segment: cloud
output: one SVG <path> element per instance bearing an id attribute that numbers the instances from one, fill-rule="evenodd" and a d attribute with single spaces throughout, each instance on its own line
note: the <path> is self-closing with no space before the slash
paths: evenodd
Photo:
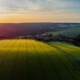
<path id="1" fill-rule="evenodd" d="M 32 2 L 33 1 L 25 0 L 0 0 L 0 10 L 38 10 L 39 9 L 39 5 Z"/>
<path id="2" fill-rule="evenodd" d="M 16 15 L 14 16 L 18 15 L 16 16 L 20 15 L 23 16 L 21 15 L 25 15 L 25 16 L 30 14 L 31 15 L 35 16 L 36 15 L 40 15 L 38 16 L 43 15 L 47 15 L 51 18 L 52 18 L 55 16 L 51 17 L 49 16 L 53 15 L 57 15 L 56 18 L 58 15 L 61 16 L 60 18 L 67 16 L 68 18 L 69 19 L 72 14 L 73 19 L 78 18 L 78 17 L 80 14 L 80 0 L 0 0 L 0 16 L 4 17 L 7 16 L 11 16 Z"/>
<path id="3" fill-rule="evenodd" d="M 9 10 L 13 10 L 11 11 L 15 10 L 13 11 L 18 10 L 32 11 L 38 10 L 36 11 L 49 11 L 62 10 L 66 11 L 67 10 L 68 11 L 72 9 L 73 10 L 74 8 L 74 12 L 76 8 L 78 11 L 80 7 L 79 3 L 80 5 L 80 0 L 0 0 L 0 10 L 7 10 L 5 11 Z"/>

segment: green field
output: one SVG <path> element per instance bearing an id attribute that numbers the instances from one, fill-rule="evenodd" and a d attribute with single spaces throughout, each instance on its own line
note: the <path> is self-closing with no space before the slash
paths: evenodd
<path id="1" fill-rule="evenodd" d="M 27 40 L 23 39 L 19 40 L 17 39 L 13 39 L 15 40 L 1 40 L 0 43 L 0 80 L 80 80 L 80 67 L 71 56 L 72 56 L 73 56 L 78 60 L 80 60 L 80 47 L 77 47 L 71 44 L 56 42 L 45 43 L 33 40 Z M 69 54 L 71 55 L 70 57 Z"/>
<path id="2" fill-rule="evenodd" d="M 80 24 L 69 24 L 69 27 L 67 28 L 60 29 L 56 29 L 56 30 L 52 32 L 47 32 L 55 35 L 61 34 L 67 36 L 78 36 L 76 35 L 80 34 Z"/>

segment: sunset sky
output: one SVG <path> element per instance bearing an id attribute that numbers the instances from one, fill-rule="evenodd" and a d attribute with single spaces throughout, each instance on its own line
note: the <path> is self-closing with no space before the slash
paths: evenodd
<path id="1" fill-rule="evenodd" d="M 0 23 L 4 23 L 15 22 L 80 22 L 80 0 L 0 0 Z"/>

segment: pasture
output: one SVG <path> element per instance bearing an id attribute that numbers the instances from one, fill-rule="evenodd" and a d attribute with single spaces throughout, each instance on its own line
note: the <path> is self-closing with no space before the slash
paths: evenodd
<path id="1" fill-rule="evenodd" d="M 48 44 L 46 43 L 33 40 L 20 39 L 18 40 L 19 39 L 16 39 L 12 40 L 1 40 L 0 43 L 0 80 L 80 80 L 80 66 L 76 63 L 74 59 L 64 53 L 66 52 L 71 55 L 75 57 L 75 58 L 79 60 L 80 58 L 80 48 L 70 44 L 65 43 L 53 42 L 48 43 Z"/>

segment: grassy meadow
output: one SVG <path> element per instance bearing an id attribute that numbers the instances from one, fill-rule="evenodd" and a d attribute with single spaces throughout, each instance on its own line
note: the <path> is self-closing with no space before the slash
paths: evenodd
<path id="1" fill-rule="evenodd" d="M 12 40 L 1 40 L 0 43 L 0 80 L 80 80 L 80 67 L 71 56 L 72 56 L 73 56 L 78 60 L 80 60 L 80 47 L 77 47 L 71 44 L 56 42 L 52 42 L 46 43 L 33 40 L 19 39 L 14 39 Z M 69 54 L 71 55 L 70 57 Z"/>

